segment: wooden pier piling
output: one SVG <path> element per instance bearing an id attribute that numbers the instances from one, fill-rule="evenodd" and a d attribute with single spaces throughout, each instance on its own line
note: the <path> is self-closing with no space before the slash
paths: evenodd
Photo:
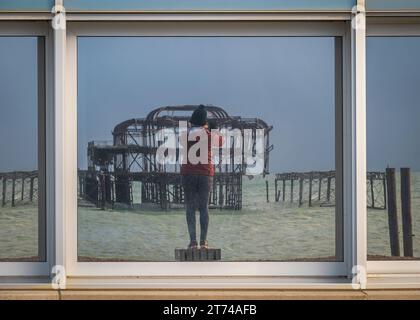
<path id="1" fill-rule="evenodd" d="M 331 182 L 332 178 L 330 177 L 328 177 L 327 180 L 327 202 L 330 202 L 331 198 Z"/>
<path id="2" fill-rule="evenodd" d="M 81 197 L 85 194 L 84 189 L 84 175 L 80 174 L 78 175 L 79 187 L 79 196 Z"/>
<path id="3" fill-rule="evenodd" d="M 312 187 L 313 175 L 314 174 L 310 173 L 309 182 L 309 195 L 308 204 L 310 208 L 312 205 Z"/>
<path id="4" fill-rule="evenodd" d="M 401 201 L 402 217 L 403 239 L 403 247 L 404 257 L 413 257 L 413 240 L 412 223 L 411 200 L 411 179 L 410 168 L 400 168 L 401 178 Z"/>
<path id="5" fill-rule="evenodd" d="M 386 209 L 387 207 L 387 200 L 386 189 L 387 191 L 386 185 L 387 181 L 386 183 L 386 175 L 384 175 L 382 179 L 383 190 L 384 196 L 383 194 L 383 199 L 384 203 L 383 208 Z"/>
<path id="6" fill-rule="evenodd" d="M 275 196 L 275 202 L 278 202 L 279 200 L 280 195 L 278 191 L 278 182 L 276 179 L 274 184 L 275 190 L 274 192 Z"/>
<path id="7" fill-rule="evenodd" d="M 6 196 L 7 192 L 6 194 L 7 188 L 7 177 L 4 175 L 2 178 L 2 206 L 4 207 L 6 203 Z"/>
<path id="8" fill-rule="evenodd" d="M 22 177 L 21 182 L 21 201 L 25 200 L 24 199 L 24 193 L 25 179 L 26 178 Z"/>
<path id="9" fill-rule="evenodd" d="M 322 178 L 321 173 L 319 173 L 318 188 L 318 201 L 322 200 L 321 199 L 322 185 Z"/>
<path id="10" fill-rule="evenodd" d="M 303 181 L 304 183 L 302 176 L 299 180 L 299 206 L 302 206 L 303 202 Z"/>
<path id="11" fill-rule="evenodd" d="M 13 208 L 15 205 L 15 187 L 16 177 L 16 173 L 13 174 L 12 183 L 12 195 L 11 204 Z"/>
<path id="12" fill-rule="evenodd" d="M 269 201 L 269 183 L 266 179 L 265 183 L 266 185 L 266 200 L 268 204 Z"/>
<path id="13" fill-rule="evenodd" d="M 30 202 L 33 202 L 34 190 L 34 179 L 36 178 L 32 177 L 30 179 L 30 192 L 29 196 Z"/>
<path id="14" fill-rule="evenodd" d="M 224 203 L 224 197 L 223 188 L 221 187 L 219 187 L 219 207 L 223 207 Z"/>
<path id="15" fill-rule="evenodd" d="M 397 208 L 396 187 L 395 168 L 387 168 L 386 171 L 388 207 L 388 213 L 389 231 L 391 252 L 391 256 L 400 256 L 399 236 L 398 225 Z"/>
<path id="16" fill-rule="evenodd" d="M 286 182 L 284 178 L 282 181 L 282 201 L 285 202 L 285 196 L 286 186 Z"/>
<path id="17" fill-rule="evenodd" d="M 291 188 L 290 195 L 291 203 L 293 203 L 294 198 L 293 194 L 294 196 L 294 189 L 293 191 L 294 187 L 294 181 L 292 177 L 291 182 Z"/>
<path id="18" fill-rule="evenodd" d="M 375 201 L 374 184 L 373 179 L 371 176 L 369 180 L 370 182 L 370 186 L 371 200 L 371 204 L 372 208 L 375 208 Z"/>

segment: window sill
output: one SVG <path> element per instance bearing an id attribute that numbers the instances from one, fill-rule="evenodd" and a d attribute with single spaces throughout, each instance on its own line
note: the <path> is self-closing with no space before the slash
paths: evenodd
<path id="1" fill-rule="evenodd" d="M 66 289 L 76 290 L 81 289 L 209 289 L 213 290 L 224 289 L 230 290 L 231 289 L 254 289 L 258 290 L 269 289 L 309 289 L 314 290 L 318 289 L 335 290 L 340 290 L 353 289 L 349 280 L 343 277 L 339 278 L 335 277 L 172 277 L 168 278 L 156 277 L 125 277 L 121 278 L 107 277 L 91 277 L 87 278 L 79 277 L 67 278 Z"/>
<path id="2" fill-rule="evenodd" d="M 375 290 L 380 289 L 378 290 L 391 289 L 420 289 L 420 274 L 407 274 L 403 275 L 393 274 L 381 274 L 375 275 L 369 276 L 367 283 L 367 290 Z"/>
<path id="3" fill-rule="evenodd" d="M 354 289 L 348 279 L 328 277 L 322 278 L 294 277 L 280 277 L 248 278 L 244 277 L 230 278 L 188 278 L 184 277 L 174 278 L 106 278 L 102 277 L 88 278 L 67 278 L 66 290 L 54 290 L 49 279 L 45 278 L 0 278 L 0 300 L 7 299 L 51 299 L 55 300 L 66 299 L 171 299 L 257 299 L 267 300 L 272 299 L 285 300 L 326 300 L 407 299 L 420 300 L 420 275 L 376 275 L 368 278 L 367 290 Z"/>

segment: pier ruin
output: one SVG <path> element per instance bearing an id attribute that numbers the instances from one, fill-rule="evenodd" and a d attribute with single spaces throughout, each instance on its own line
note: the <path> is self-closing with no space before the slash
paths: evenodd
<path id="1" fill-rule="evenodd" d="M 275 202 L 288 202 L 301 206 L 306 205 L 310 207 L 315 206 L 335 206 L 335 181 L 336 171 L 313 171 L 309 172 L 300 172 L 280 173 L 275 175 L 274 186 Z M 385 210 L 387 206 L 386 183 L 387 180 L 385 172 L 367 172 L 367 208 L 374 209 Z"/>
<path id="2" fill-rule="evenodd" d="M 293 172 L 276 174 L 274 180 L 274 202 L 290 203 L 299 206 L 335 206 L 335 171 L 313 171 L 311 172 Z M 0 206 L 15 206 L 33 203 L 38 200 L 38 171 L 17 171 L 0 173 Z M 115 202 L 116 197 L 115 190 L 115 175 L 111 172 L 105 172 L 90 170 L 79 170 L 78 174 L 79 178 L 78 192 L 79 196 L 96 206 L 100 207 L 106 198 L 111 199 L 111 204 Z M 169 185 L 173 188 L 168 190 L 165 198 L 161 193 L 159 176 L 155 174 L 149 176 L 143 173 L 132 173 L 133 181 L 145 181 L 145 187 L 141 190 L 143 199 L 160 204 L 161 199 L 169 199 L 169 204 L 183 204 L 183 193 L 179 173 L 168 173 L 160 177 L 164 181 L 163 186 Z M 367 172 L 367 208 L 382 210 L 387 209 L 387 178 L 385 172 Z M 215 177 L 216 184 L 213 188 L 210 201 L 212 205 L 221 208 L 230 202 L 220 201 L 228 192 L 233 194 L 237 186 L 241 187 L 242 175 L 235 174 L 230 178 L 228 174 L 218 172 Z M 266 180 L 267 198 L 269 202 L 271 185 Z M 233 205 L 239 198 L 230 198 Z M 129 192 L 133 192 L 132 186 L 128 185 Z M 128 199 L 133 198 L 132 193 Z M 233 179 L 241 179 L 237 182 Z"/>
<path id="3" fill-rule="evenodd" d="M 108 143 L 93 141 L 89 142 L 87 150 L 88 162 L 88 170 L 79 170 L 79 197 L 89 201 L 101 208 L 112 206 L 116 203 L 132 206 L 136 195 L 141 197 L 141 203 L 153 203 L 164 209 L 185 203 L 180 172 L 180 164 L 166 165 L 159 163 L 156 159 L 156 153 L 160 143 L 156 138 L 156 134 L 163 129 L 171 131 L 178 138 L 180 121 L 187 122 L 191 114 L 198 106 L 193 104 L 183 106 L 169 106 L 158 108 L 152 111 L 144 118 L 131 119 L 118 124 L 113 131 L 113 141 Z M 210 208 L 229 209 L 238 210 L 242 209 L 242 178 L 246 171 L 246 166 L 244 160 L 239 164 L 233 161 L 235 143 L 232 139 L 226 142 L 232 158 L 229 164 L 220 162 L 222 158 L 220 150 L 219 163 L 215 163 L 215 174 L 209 204 Z M 252 129 L 252 150 L 255 149 L 257 128 L 264 130 L 264 164 L 263 175 L 267 174 L 269 165 L 269 154 L 273 147 L 269 142 L 269 133 L 273 128 L 264 121 L 257 118 L 245 118 L 238 116 L 231 116 L 222 108 L 215 106 L 206 106 L 209 119 L 219 129 L 240 130 L 243 138 L 245 129 Z M 176 149 L 176 156 L 179 161 L 179 150 Z M 134 184 L 139 185 L 139 190 L 135 190 Z"/>
<path id="4" fill-rule="evenodd" d="M 7 205 L 14 207 L 20 205 L 37 202 L 38 198 L 38 171 L 16 171 L 14 172 L 6 172 L 0 173 L 1 206 L 3 207 Z"/>

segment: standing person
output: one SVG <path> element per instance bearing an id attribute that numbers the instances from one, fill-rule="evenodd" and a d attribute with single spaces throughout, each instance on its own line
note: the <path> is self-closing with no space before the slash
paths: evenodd
<path id="1" fill-rule="evenodd" d="M 200 105 L 193 113 L 189 121 L 191 126 L 187 133 L 187 161 L 182 164 L 181 168 L 182 182 L 185 194 L 186 212 L 186 218 L 190 238 L 189 249 L 198 249 L 196 233 L 196 219 L 195 212 L 198 207 L 200 215 L 200 248 L 207 249 L 208 245 L 207 236 L 209 220 L 208 203 L 213 181 L 214 171 L 214 165 L 212 161 L 212 147 L 220 147 L 222 144 L 222 138 L 219 134 L 212 133 L 209 129 L 207 118 L 207 112 L 204 106 Z M 197 162 L 192 160 L 189 156 L 190 149 L 198 143 L 203 138 L 207 140 L 205 146 L 208 149 L 203 151 L 208 153 L 206 157 Z M 199 159 L 201 150 L 198 150 L 196 155 Z M 197 138 L 191 137 L 192 135 Z"/>

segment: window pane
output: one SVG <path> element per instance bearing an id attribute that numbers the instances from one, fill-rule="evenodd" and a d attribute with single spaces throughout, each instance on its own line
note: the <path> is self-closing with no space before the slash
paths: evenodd
<path id="1" fill-rule="evenodd" d="M 39 151 L 38 134 L 42 132 L 42 114 L 44 106 L 43 75 L 43 39 L 34 37 L 0 37 L 0 104 L 1 108 L 0 129 L 0 261 L 36 261 L 45 260 L 45 229 L 43 192 L 41 192 L 43 183 L 43 176 L 40 172 L 42 162 L 39 158 Z"/>
<path id="2" fill-rule="evenodd" d="M 209 197 L 209 219 L 207 239 L 211 248 L 221 249 L 221 261 L 342 261 L 341 158 L 341 40 L 336 38 L 256 37 L 79 37 L 78 42 L 78 261 L 172 261 L 189 257 L 187 251 L 178 251 L 181 256 L 175 256 L 175 249 L 186 249 L 192 238 L 187 226 L 185 203 L 192 199 L 199 203 Z M 207 178 L 181 178 L 179 163 L 162 165 L 155 157 L 159 129 L 168 128 L 178 138 L 180 132 L 178 119 L 187 121 L 199 104 L 206 105 L 208 116 L 218 129 L 238 129 L 240 138 L 245 142 L 245 129 L 250 130 L 251 142 L 262 146 L 264 158 L 255 172 L 247 171 L 245 165 L 234 166 L 214 160 L 216 173 L 211 187 L 206 189 Z M 200 213 L 196 213 L 196 240 L 200 243 Z M 257 140 L 257 129 L 262 130 L 262 140 Z M 204 259 L 219 259 L 216 253 Z M 202 213 L 204 230 L 206 212 Z M 162 106 L 167 109 L 152 112 Z"/>
<path id="3" fill-rule="evenodd" d="M 418 259 L 420 255 L 420 198 L 420 145 L 419 141 L 420 131 L 420 94 L 418 87 L 420 80 L 420 38 L 414 37 L 370 37 L 367 43 L 367 89 L 367 132 L 368 154 L 368 179 L 368 258 L 372 260 L 395 259 Z M 407 210 L 410 203 L 412 210 Z"/>

